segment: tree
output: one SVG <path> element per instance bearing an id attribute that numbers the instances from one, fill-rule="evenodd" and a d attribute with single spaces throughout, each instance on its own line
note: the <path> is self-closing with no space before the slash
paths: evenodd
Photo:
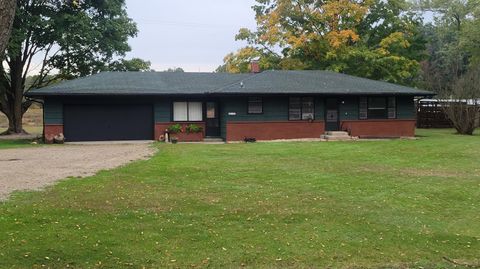
<path id="1" fill-rule="evenodd" d="M 480 29 L 478 31 L 480 10 L 480 0 L 421 0 L 416 3 L 417 9 L 423 12 L 428 11 L 432 12 L 434 16 L 434 23 L 427 24 L 424 28 L 428 41 L 427 51 L 429 55 L 428 60 L 422 65 L 422 73 L 424 81 L 423 88 L 436 92 L 444 91 L 447 87 L 451 91 L 457 80 L 466 73 L 469 67 L 475 60 L 478 56 L 479 51 L 475 49 L 480 41 Z"/>
<path id="2" fill-rule="evenodd" d="M 261 70 L 278 69 L 280 68 L 280 58 L 267 52 L 267 53 L 252 46 L 248 46 L 239 50 L 235 53 L 231 53 L 225 56 L 223 65 L 217 68 L 216 72 L 239 73 L 246 73 L 251 72 L 250 67 L 251 62 L 256 59 L 260 59 L 259 64 Z"/>
<path id="3" fill-rule="evenodd" d="M 123 59 L 121 59 L 110 64 L 107 69 L 109 71 L 119 71 L 123 72 L 128 71 L 138 71 L 145 72 L 152 71 L 151 67 L 151 63 L 150 61 L 146 61 L 139 58 L 134 58 L 129 60 Z"/>
<path id="4" fill-rule="evenodd" d="M 474 65 L 480 65 L 480 45 L 479 47 L 480 41 L 480 3 L 474 7 L 470 17 L 465 23 L 464 27 L 463 27 L 461 36 L 460 41 L 461 46 L 464 48 L 471 57 L 469 62 Z"/>
<path id="5" fill-rule="evenodd" d="M 128 38 L 133 37 L 137 34 L 137 29 L 135 24 L 126 13 L 124 0 L 97 1 L 77 0 L 17 0 L 17 10 L 13 25 L 12 36 L 7 50 L 5 63 L 7 68 L 0 64 L 0 111 L 6 115 L 9 121 L 9 126 L 7 133 L 22 133 L 22 117 L 31 104 L 32 100 L 24 100 L 23 94 L 25 90 L 44 86 L 53 80 L 64 79 L 70 79 L 91 74 L 107 69 L 109 64 L 115 59 L 124 56 L 129 49 Z M 34 69 L 38 74 L 29 87 L 25 88 L 27 76 Z M 34 63 L 34 59 L 41 59 L 38 65 Z"/>
<path id="6" fill-rule="evenodd" d="M 468 71 L 467 73 L 456 81 L 449 96 L 444 96 L 446 101 L 443 102 L 442 105 L 448 117 L 452 122 L 455 128 L 459 134 L 472 135 L 477 127 L 477 122 L 480 118 L 480 66 L 477 66 Z"/>
<path id="7" fill-rule="evenodd" d="M 249 46 L 225 57 L 224 66 L 219 69 L 231 72 L 245 72 L 247 55 L 259 55 L 265 66 L 281 69 L 325 69 L 370 78 L 411 85 L 415 83 L 424 46 L 421 34 L 417 29 L 422 20 L 413 13 L 406 12 L 409 7 L 404 0 L 383 1 L 379 0 L 304 0 L 300 1 L 282 0 L 257 0 L 257 5 L 253 7 L 256 12 L 257 27 L 255 31 L 242 28 L 235 39 L 247 41 Z"/>
<path id="8" fill-rule="evenodd" d="M 169 68 L 166 70 L 162 72 L 170 72 L 179 73 L 183 73 L 185 72 L 184 69 L 183 69 L 179 67 L 175 67 L 173 68 Z"/>
<path id="9" fill-rule="evenodd" d="M 16 0 L 0 0 L 0 60 L 3 59 L 3 54 L 7 46 L 9 40 L 14 17 L 15 14 Z"/>

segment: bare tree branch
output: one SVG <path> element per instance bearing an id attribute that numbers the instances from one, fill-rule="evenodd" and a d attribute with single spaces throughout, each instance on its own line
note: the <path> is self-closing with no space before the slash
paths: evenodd
<path id="1" fill-rule="evenodd" d="M 463 134 L 472 135 L 478 126 L 477 120 L 479 119 L 480 115 L 480 66 L 473 68 L 464 76 L 459 79 L 453 86 L 453 90 L 450 95 L 450 98 L 441 102 L 444 110 L 448 117 L 452 122 L 455 128 L 459 134 Z"/>

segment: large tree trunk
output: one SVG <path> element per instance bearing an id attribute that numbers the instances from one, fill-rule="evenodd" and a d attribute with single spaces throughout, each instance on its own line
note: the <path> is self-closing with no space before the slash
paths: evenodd
<path id="1" fill-rule="evenodd" d="M 0 103 L 5 104 L 5 107 L 2 107 L 2 111 L 7 117 L 9 121 L 9 129 L 3 134 L 19 134 L 24 133 L 22 119 L 24 114 L 29 106 L 30 102 L 25 102 L 23 97 L 24 89 L 23 66 L 22 58 L 20 52 L 14 59 L 10 59 L 9 66 L 10 87 L 6 87 L 4 95 L 0 97 Z"/>
<path id="2" fill-rule="evenodd" d="M 15 16 L 16 0 L 0 0 L 0 66 L 0 75 L 3 75 L 3 62 L 6 49 L 10 38 L 11 30 Z M 16 126 L 18 121 L 14 116 L 13 107 L 8 104 L 7 98 L 11 98 L 5 93 L 8 87 L 4 84 L 2 79 L 0 79 L 0 111 L 4 113 L 7 117 L 9 122 L 9 127 L 6 133 L 21 133 L 23 129 L 20 122 L 20 132 Z"/>
<path id="3" fill-rule="evenodd" d="M 16 0 L 0 0 L 0 62 L 3 61 L 3 55 L 6 48 L 9 40 L 14 17 L 15 14 Z"/>

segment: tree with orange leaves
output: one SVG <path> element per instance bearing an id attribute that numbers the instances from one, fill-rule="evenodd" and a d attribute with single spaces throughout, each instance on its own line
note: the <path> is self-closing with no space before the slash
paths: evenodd
<path id="1" fill-rule="evenodd" d="M 420 51 L 424 50 L 418 29 L 421 21 L 412 14 L 407 12 L 408 7 L 405 0 L 384 1 L 380 0 L 257 0 L 257 4 L 253 8 L 256 13 L 257 29 L 253 31 L 248 29 L 241 29 L 235 39 L 249 42 L 248 49 L 242 49 L 236 53 L 230 54 L 224 59 L 225 65 L 218 70 L 234 72 L 249 72 L 246 63 L 252 58 L 262 58 L 264 66 L 274 69 L 313 69 L 330 70 L 375 79 L 410 85 L 414 83 L 419 69 Z M 411 53 L 413 48 L 419 53 Z"/>

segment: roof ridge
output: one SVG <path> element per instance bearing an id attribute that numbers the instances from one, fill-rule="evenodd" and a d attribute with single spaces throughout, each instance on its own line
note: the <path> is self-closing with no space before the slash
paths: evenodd
<path id="1" fill-rule="evenodd" d="M 213 91 L 207 92 L 205 92 L 206 94 L 211 93 L 217 93 L 224 89 L 236 85 L 234 84 L 242 83 L 242 82 L 250 80 L 254 78 L 263 73 L 264 72 L 259 72 L 261 73 L 251 73 L 250 76 L 247 77 L 243 79 L 241 79 L 233 83 L 222 86 L 212 90 Z M 228 74 L 232 74 L 233 76 L 233 73 L 226 73 Z"/>

